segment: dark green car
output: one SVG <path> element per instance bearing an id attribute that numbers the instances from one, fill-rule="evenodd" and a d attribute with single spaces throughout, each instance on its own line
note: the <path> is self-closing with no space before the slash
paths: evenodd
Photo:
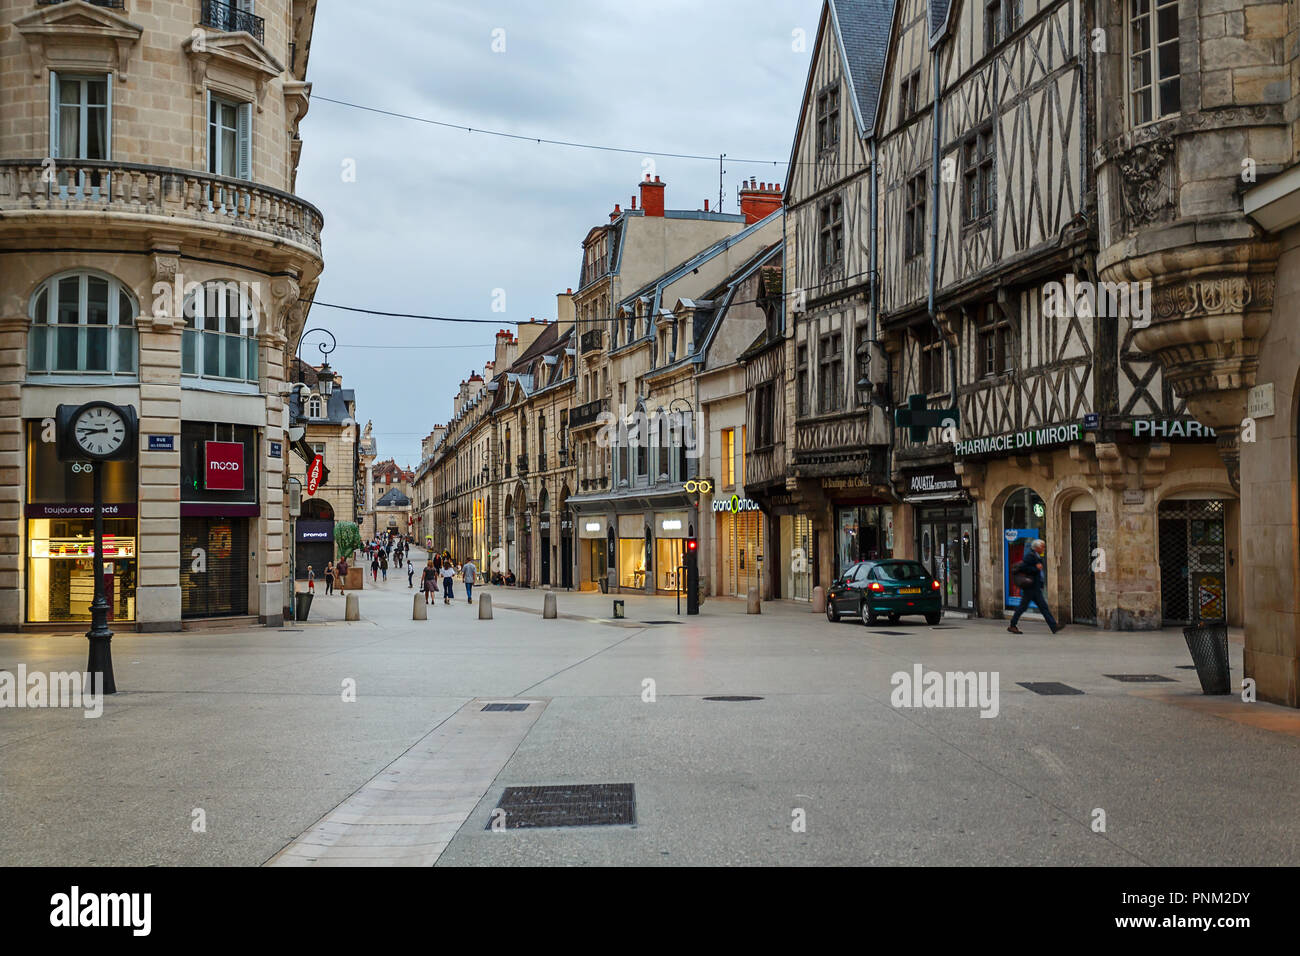
<path id="1" fill-rule="evenodd" d="M 837 622 L 842 614 L 860 615 L 863 625 L 874 626 L 880 617 L 887 617 L 890 623 L 897 623 L 903 615 L 923 615 L 928 625 L 938 624 L 942 618 L 941 585 L 918 561 L 885 559 L 861 561 L 852 565 L 832 585 L 827 595 L 826 614 L 829 621 Z"/>

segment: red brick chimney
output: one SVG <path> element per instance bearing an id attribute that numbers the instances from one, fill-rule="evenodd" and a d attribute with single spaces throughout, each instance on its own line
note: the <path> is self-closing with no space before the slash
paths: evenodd
<path id="1" fill-rule="evenodd" d="M 664 217 L 664 191 L 667 184 L 661 182 L 659 177 L 655 175 L 653 183 L 647 173 L 645 179 L 640 185 L 640 193 L 642 209 L 645 217 Z"/>
<path id="2" fill-rule="evenodd" d="M 747 226 L 755 223 L 781 208 L 783 204 L 782 190 L 778 183 L 758 183 L 752 178 L 747 186 L 742 186 L 740 193 L 741 212 L 745 215 Z"/>
<path id="3" fill-rule="evenodd" d="M 622 212 L 620 208 L 620 205 L 616 203 L 614 210 L 610 214 L 610 221 L 612 222 L 618 219 Z"/>

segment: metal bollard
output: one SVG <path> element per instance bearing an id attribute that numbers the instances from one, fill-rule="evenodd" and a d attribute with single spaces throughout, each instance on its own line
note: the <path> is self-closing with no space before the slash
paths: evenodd
<path id="1" fill-rule="evenodd" d="M 345 614 L 345 621 L 360 621 L 359 608 L 359 600 L 357 596 L 349 593 L 346 597 Z"/>
<path id="2" fill-rule="evenodd" d="M 757 587 L 749 587 L 747 594 L 747 614 L 761 614 L 761 603 L 759 595 L 759 591 Z"/>
<path id="3" fill-rule="evenodd" d="M 544 596 L 543 619 L 557 619 L 557 607 L 556 596 L 553 591 L 547 591 Z"/>
<path id="4" fill-rule="evenodd" d="M 485 592 L 480 594 L 480 599 L 478 611 L 478 620 L 493 620 L 492 602 L 490 593 Z"/>
<path id="5" fill-rule="evenodd" d="M 826 601 L 825 588 L 818 586 L 813 589 L 811 599 L 811 609 L 812 613 L 824 613 L 826 609 Z"/>
<path id="6" fill-rule="evenodd" d="M 413 601 L 412 620 L 427 620 L 427 606 L 425 601 L 425 597 L 422 593 L 413 594 Z"/>

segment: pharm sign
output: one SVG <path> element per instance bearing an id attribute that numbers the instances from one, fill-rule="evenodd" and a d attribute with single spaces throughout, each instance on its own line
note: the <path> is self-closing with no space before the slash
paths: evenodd
<path id="1" fill-rule="evenodd" d="M 307 476 L 306 489 L 309 496 L 314 495 L 320 486 L 323 470 L 323 457 L 318 454 L 314 458 L 307 470 Z"/>
<path id="2" fill-rule="evenodd" d="M 209 490 L 232 491 L 243 491 L 245 486 L 244 465 L 244 446 L 242 442 L 229 442 L 207 441 L 205 445 L 205 488 Z"/>

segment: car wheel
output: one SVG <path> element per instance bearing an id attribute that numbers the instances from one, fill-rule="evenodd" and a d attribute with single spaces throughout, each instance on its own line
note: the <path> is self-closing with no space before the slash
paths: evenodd
<path id="1" fill-rule="evenodd" d="M 861 620 L 864 626 L 873 627 L 878 623 L 878 618 L 876 613 L 866 606 L 864 602 L 860 607 L 860 612 Z"/>
<path id="2" fill-rule="evenodd" d="M 942 611 L 938 612 L 930 612 L 925 615 L 925 619 L 928 625 L 932 626 L 939 624 L 942 618 Z"/>
<path id="3" fill-rule="evenodd" d="M 890 624 L 898 624 L 901 618 L 900 614 L 895 613 L 888 616 L 888 620 Z"/>
<path id="4" fill-rule="evenodd" d="M 832 600 L 828 598 L 826 606 L 826 614 L 827 620 L 831 623 L 838 623 L 840 615 L 835 608 Z"/>

